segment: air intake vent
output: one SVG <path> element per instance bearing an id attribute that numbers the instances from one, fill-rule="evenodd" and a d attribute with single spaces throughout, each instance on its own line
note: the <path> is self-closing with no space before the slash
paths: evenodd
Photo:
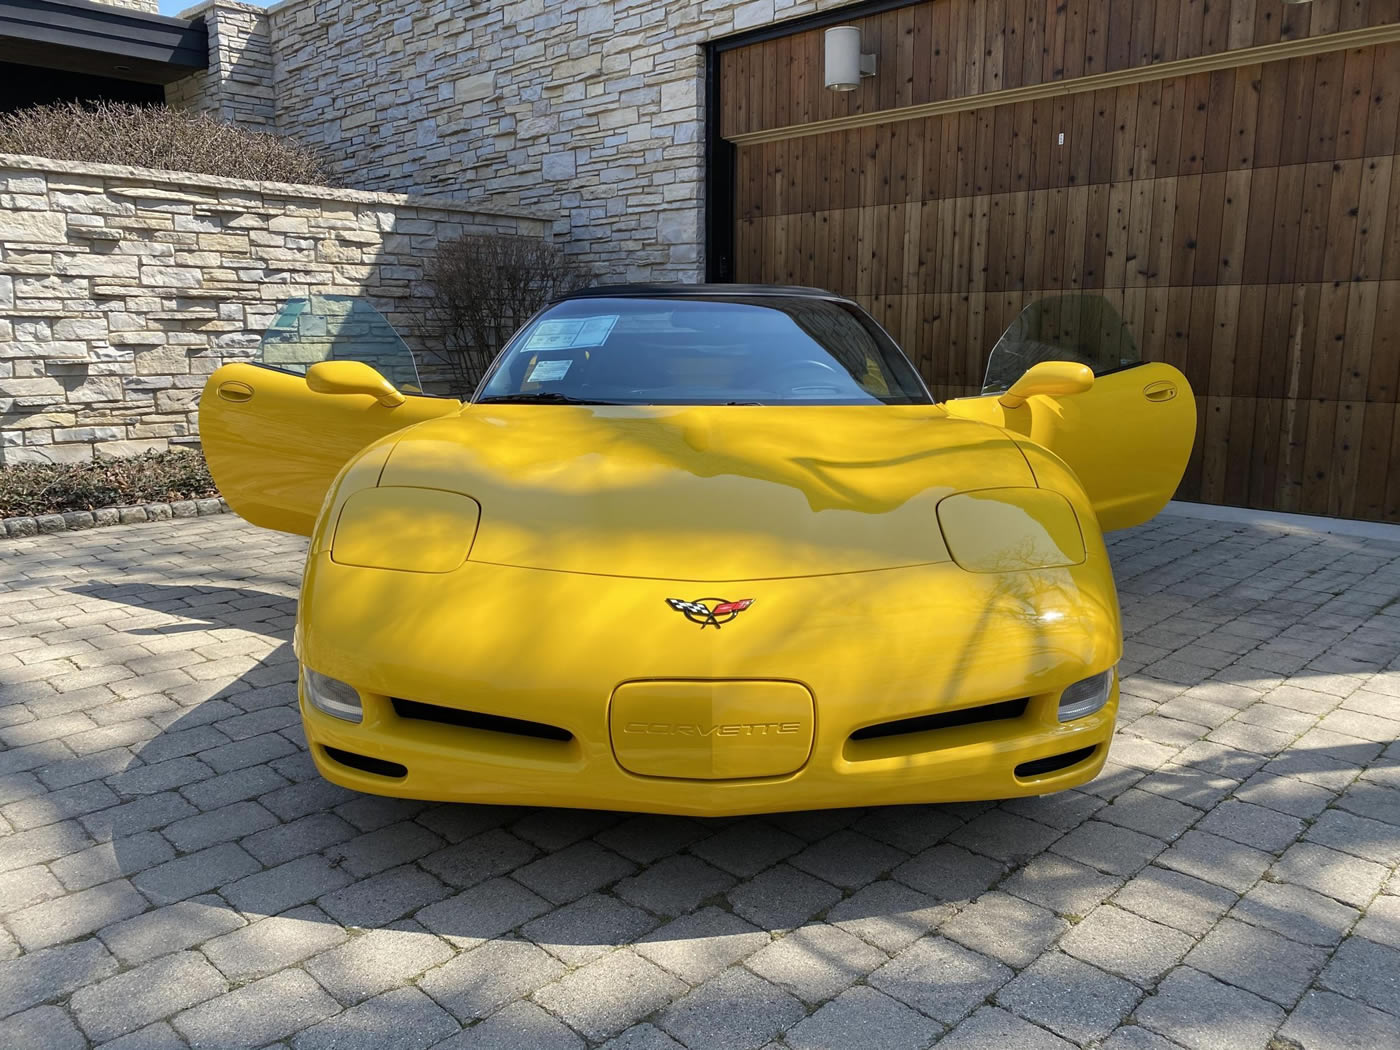
<path id="1" fill-rule="evenodd" d="M 1017 766 L 1013 772 L 1017 778 L 1033 778 L 1066 769 L 1090 757 L 1097 749 L 1096 745 L 1090 747 L 1026 762 Z"/>
<path id="2" fill-rule="evenodd" d="M 400 779 L 407 775 L 407 768 L 401 764 L 330 747 L 322 747 L 325 754 L 338 763 L 360 771 L 389 778 Z"/>
<path id="3" fill-rule="evenodd" d="M 856 741 L 912 734 L 956 727 L 1017 718 L 1024 714 L 1028 701 L 1026 697 L 997 703 L 881 723 L 860 729 L 851 734 L 850 740 Z"/>
<path id="4" fill-rule="evenodd" d="M 394 698 L 392 702 L 396 713 L 400 718 L 426 721 L 467 728 L 553 741 L 566 742 L 572 740 L 572 734 L 563 728 L 530 721 L 469 711 L 450 707 Z"/>

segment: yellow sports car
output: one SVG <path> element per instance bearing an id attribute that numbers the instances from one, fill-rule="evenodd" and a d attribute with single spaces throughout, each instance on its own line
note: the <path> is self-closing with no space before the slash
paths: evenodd
<path id="1" fill-rule="evenodd" d="M 1163 363 L 1143 363 L 1120 317 L 1099 297 L 1061 296 L 1032 303 L 992 352 L 984 394 L 937 403 L 894 342 L 852 301 L 810 289 L 727 286 L 637 286 L 589 289 L 547 306 L 513 337 L 468 403 L 422 395 L 410 353 L 369 305 L 329 295 L 291 300 L 264 339 L 260 363 L 229 363 L 210 376 L 199 408 L 203 445 L 219 489 L 250 523 L 311 537 L 295 641 L 305 733 L 318 768 L 328 780 L 366 792 L 422 799 L 583 807 L 713 816 L 826 807 L 1002 798 L 1051 792 L 1090 781 L 1104 762 L 1116 714 L 1122 628 L 1102 531 L 1144 522 L 1165 504 L 1182 475 L 1195 433 L 1195 403 L 1183 374 Z"/>

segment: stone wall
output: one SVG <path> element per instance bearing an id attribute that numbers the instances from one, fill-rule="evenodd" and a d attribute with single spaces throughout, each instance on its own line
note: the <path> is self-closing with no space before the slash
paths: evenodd
<path id="1" fill-rule="evenodd" d="M 389 194 L 232 180 L 159 171 L 0 155 L 0 463 L 88 460 L 95 455 L 122 455 L 194 439 L 196 403 L 206 376 L 228 358 L 249 357 L 281 300 L 313 290 L 367 296 L 411 342 L 424 314 L 424 263 L 438 240 L 468 232 L 504 232 L 545 236 L 551 227 L 548 218 Z"/>
<path id="2" fill-rule="evenodd" d="M 288 0 L 268 10 L 276 130 L 320 149 L 336 177 L 352 187 L 554 208 L 571 250 L 587 256 L 603 273 L 622 279 L 693 279 L 702 273 L 704 42 L 741 30 L 841 5 L 844 0 L 527 0 L 465 4 L 451 0 L 392 0 L 378 5 L 345 0 Z M 181 87 L 169 96 L 181 105 L 193 102 Z M 220 19 L 227 4 L 221 3 L 205 17 Z"/>
<path id="3" fill-rule="evenodd" d="M 214 0 L 183 12 L 182 17 L 204 20 L 209 35 L 208 68 L 167 86 L 165 90 L 167 105 L 198 112 L 207 112 L 220 119 L 263 131 L 275 130 L 274 72 L 268 21 L 265 10 L 227 0 Z"/>

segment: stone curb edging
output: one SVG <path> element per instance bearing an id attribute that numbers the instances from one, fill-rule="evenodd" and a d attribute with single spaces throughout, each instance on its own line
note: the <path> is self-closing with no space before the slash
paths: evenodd
<path id="1" fill-rule="evenodd" d="M 233 512 L 222 496 L 202 499 L 102 508 L 92 511 L 71 511 L 58 514 L 13 517 L 0 520 L 0 536 L 16 538 L 129 523 L 189 518 Z"/>

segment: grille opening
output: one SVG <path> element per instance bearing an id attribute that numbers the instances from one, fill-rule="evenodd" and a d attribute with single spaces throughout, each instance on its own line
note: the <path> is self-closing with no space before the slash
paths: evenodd
<path id="1" fill-rule="evenodd" d="M 371 774 L 392 778 L 404 778 L 407 774 L 407 768 L 401 764 L 330 747 L 324 745 L 323 750 L 330 758 L 343 765 Z"/>
<path id="2" fill-rule="evenodd" d="M 394 698 L 392 702 L 396 713 L 400 718 L 421 720 L 462 727 L 560 742 L 567 742 L 573 739 L 572 733 L 562 728 L 546 724 L 503 716 L 493 715 L 402 699 Z"/>
<path id="3" fill-rule="evenodd" d="M 872 725 L 853 732 L 849 738 L 855 741 L 910 734 L 995 721 L 1018 718 L 1025 712 L 1029 698 L 1021 698 L 992 704 L 920 716 Z"/>
<path id="4" fill-rule="evenodd" d="M 1014 775 L 1019 778 L 1030 778 L 1058 771 L 1074 765 L 1091 756 L 1096 750 L 1096 746 L 1090 746 L 1082 749 L 1025 762 L 1015 767 Z"/>

